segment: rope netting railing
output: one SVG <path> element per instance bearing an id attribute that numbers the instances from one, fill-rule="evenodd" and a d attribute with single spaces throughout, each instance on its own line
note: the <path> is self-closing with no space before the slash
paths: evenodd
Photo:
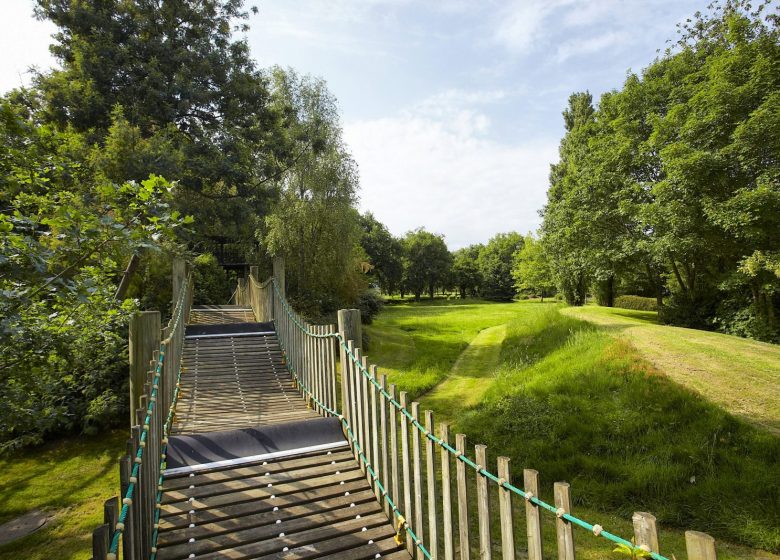
<path id="1" fill-rule="evenodd" d="M 385 500 L 399 525 L 398 534 L 407 533 L 420 554 L 427 558 L 437 557 L 437 531 L 430 527 L 435 518 L 435 513 L 429 519 L 430 537 L 426 540 L 421 534 L 422 521 L 420 489 L 422 477 L 417 471 L 413 482 L 407 466 L 403 464 L 405 488 L 413 485 L 418 492 L 414 497 L 416 517 L 411 520 L 411 498 L 405 489 L 404 507 L 399 506 L 398 480 L 394 481 L 393 497 L 388 490 L 387 462 L 397 461 L 398 450 L 392 439 L 398 437 L 392 425 L 389 444 L 387 434 L 376 433 L 387 429 L 386 412 L 382 407 L 382 420 L 377 419 L 377 398 L 389 405 L 394 418 L 396 414 L 401 417 L 402 445 L 407 435 L 404 425 L 412 427 L 413 445 L 419 447 L 419 437 L 430 442 L 456 461 L 471 469 L 477 476 L 495 485 L 500 490 L 517 496 L 530 505 L 555 516 L 560 522 L 581 528 L 598 537 L 620 546 L 638 558 L 649 557 L 655 560 L 670 560 L 646 544 L 626 539 L 595 524 L 571 514 L 567 484 L 564 503 L 554 505 L 540 498 L 535 492 L 515 485 L 509 476 L 499 476 L 465 454 L 465 450 L 456 449 L 444 438 L 433 433 L 433 427 L 423 425 L 414 413 L 417 403 L 412 403 L 412 412 L 407 408 L 403 391 L 400 400 L 395 396 L 395 386 L 388 390 L 385 375 L 378 376 L 376 366 L 370 366 L 359 349 L 360 341 L 346 340 L 344 335 L 332 326 L 324 327 L 308 324 L 291 306 L 273 278 L 261 285 L 252 279 L 249 284 L 268 292 L 273 291 L 273 317 L 289 370 L 306 398 L 323 413 L 339 418 L 370 483 L 376 485 L 377 498 Z M 322 342 L 333 345 L 334 341 L 342 355 L 341 370 L 342 388 L 341 413 L 336 399 L 321 392 L 322 378 L 307 372 L 312 356 L 308 350 Z M 490 540 L 489 530 L 484 528 L 480 518 L 480 541 Z M 460 546 L 471 546 L 462 540 L 468 535 L 461 527 Z M 429 463 L 428 470 L 430 486 L 433 470 Z M 392 447 L 390 461 L 386 456 L 388 446 Z M 383 453 L 380 466 L 380 440 Z M 420 451 L 416 451 L 415 461 L 419 460 Z M 399 478 L 399 474 L 392 472 L 392 478 Z M 573 558 L 573 537 L 570 537 L 572 553 Z M 435 493 L 429 493 L 428 498 L 435 498 Z M 331 374 L 335 384 L 335 370 Z M 484 551 L 485 542 L 479 542 Z M 541 535 L 538 547 L 541 552 Z"/>
<path id="2" fill-rule="evenodd" d="M 158 321 L 156 350 L 151 353 L 149 372 L 139 399 L 140 408 L 135 410 L 136 424 L 131 427 L 131 437 L 127 443 L 128 454 L 120 459 L 121 502 L 118 506 L 115 497 L 107 501 L 104 507 L 105 523 L 93 532 L 93 557 L 114 560 L 120 556 L 120 542 L 123 559 L 154 558 L 163 477 L 168 436 L 180 390 L 181 368 L 185 330 L 189 316 L 192 298 L 192 277 L 187 275 L 180 284 L 170 320 L 160 334 Z"/>

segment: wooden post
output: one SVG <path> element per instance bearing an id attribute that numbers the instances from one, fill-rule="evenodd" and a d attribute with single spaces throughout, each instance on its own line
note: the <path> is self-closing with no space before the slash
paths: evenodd
<path id="1" fill-rule="evenodd" d="M 362 335 L 360 319 L 360 311 L 356 309 L 343 309 L 338 311 L 338 330 L 344 342 L 351 341 L 356 342 L 359 346 Z M 343 347 L 339 343 L 339 350 L 341 370 L 342 394 L 342 408 L 341 412 L 353 426 L 354 419 L 350 413 L 351 409 L 350 399 L 354 397 L 350 393 L 349 365 L 348 363 L 349 359 Z"/>
<path id="2" fill-rule="evenodd" d="M 370 405 L 370 418 L 371 428 L 372 450 L 372 466 L 374 470 L 378 475 L 383 474 L 381 468 L 379 452 L 380 452 L 379 441 L 379 427 L 380 423 L 377 399 L 377 390 L 371 381 L 369 381 Z M 373 364 L 369 369 L 372 379 L 376 380 L 377 376 L 377 367 Z M 374 485 L 377 499 L 382 505 L 382 501 L 378 486 Z"/>
<path id="3" fill-rule="evenodd" d="M 380 426 L 379 431 L 381 442 L 381 480 L 386 492 L 390 495 L 388 453 L 388 444 L 387 409 L 388 403 L 384 394 L 380 393 L 379 405 L 380 407 Z M 387 391 L 387 379 L 385 374 L 380 374 L 379 380 L 382 390 Z M 383 504 L 386 514 L 390 517 L 391 515 L 390 504 L 384 499 Z"/>
<path id="4" fill-rule="evenodd" d="M 492 556 L 492 552 L 490 528 L 490 513 L 488 483 L 488 479 L 478 471 L 476 477 L 478 516 L 478 521 L 480 541 L 480 560 L 490 560 Z M 476 462 L 479 468 L 485 468 L 487 464 L 487 449 L 485 445 L 475 445 Z"/>
<path id="5" fill-rule="evenodd" d="M 632 517 L 632 521 L 633 525 L 636 544 L 649 552 L 659 552 L 659 545 L 656 518 L 652 514 L 645 512 L 635 512 Z"/>
<path id="6" fill-rule="evenodd" d="M 280 256 L 273 257 L 273 276 L 276 280 L 279 293 L 283 299 L 286 297 L 285 262 L 284 258 Z"/>
<path id="7" fill-rule="evenodd" d="M 426 457 L 428 513 L 429 537 L 428 550 L 433 558 L 438 558 L 438 535 L 436 485 L 435 452 L 434 441 L 428 437 L 425 438 Z M 427 409 L 424 414 L 425 418 L 425 430 L 434 436 L 434 425 L 433 412 Z"/>
<path id="8" fill-rule="evenodd" d="M 515 553 L 513 527 L 511 495 L 511 491 L 502 485 L 499 488 L 499 497 L 500 519 L 502 543 L 502 556 L 503 560 L 515 560 Z M 498 476 L 507 482 L 511 482 L 510 465 L 510 458 L 502 456 L 498 458 Z"/>
<path id="9" fill-rule="evenodd" d="M 558 552 L 558 560 L 575 560 L 575 553 L 573 533 L 573 529 L 571 523 L 559 516 L 556 521 Z M 554 495 L 556 508 L 564 513 L 571 513 L 570 486 L 567 482 L 556 482 L 554 485 Z"/>
<path id="10" fill-rule="evenodd" d="M 715 539 L 708 534 L 696 531 L 685 531 L 686 548 L 688 556 L 688 560 L 717 560 L 715 546 Z"/>
<path id="11" fill-rule="evenodd" d="M 403 482 L 404 504 L 403 514 L 409 524 L 413 519 L 411 477 L 409 443 L 408 433 L 409 431 L 409 419 L 403 414 L 401 414 L 401 435 L 402 457 Z M 403 390 L 400 394 L 400 404 L 403 409 L 407 408 L 407 393 Z M 406 539 L 407 545 L 407 550 L 411 555 L 414 551 L 414 543 L 411 543 L 411 539 Z M 416 533 L 417 527 L 413 527 Z"/>
<path id="12" fill-rule="evenodd" d="M 418 428 L 410 422 L 412 435 L 413 467 L 414 489 L 414 503 L 415 513 L 413 530 L 421 541 L 424 536 L 423 525 L 424 521 L 423 502 L 422 465 L 422 453 L 420 436 L 420 432 Z M 419 423 L 419 402 L 411 402 L 411 414 Z M 417 548 L 417 556 L 419 560 L 423 560 L 422 552 Z"/>
<path id="13" fill-rule="evenodd" d="M 93 531 L 92 540 L 92 556 L 94 560 L 105 560 L 109 550 L 110 542 L 110 530 L 108 524 L 101 525 Z"/>
<path id="14" fill-rule="evenodd" d="M 444 556 L 445 560 L 454 560 L 454 545 L 452 521 L 451 473 L 451 468 L 450 453 L 442 447 L 441 454 L 442 503 L 443 517 L 442 524 L 443 528 L 444 550 Z M 439 437 L 445 444 L 449 444 L 449 426 L 445 423 L 441 423 L 440 428 Z"/>
<path id="15" fill-rule="evenodd" d="M 159 311 L 144 311 L 134 313 L 130 320 L 129 331 L 130 418 L 130 426 L 135 425 L 135 410 L 139 407 L 149 363 L 152 359 L 155 351 L 159 350 L 161 335 L 161 316 Z"/>
<path id="16" fill-rule="evenodd" d="M 172 297 L 172 304 L 174 307 L 179 300 L 180 294 L 187 277 L 187 264 L 185 260 L 177 257 L 173 259 L 172 268 L 172 286 L 173 290 Z"/>
<path id="17" fill-rule="evenodd" d="M 390 451 L 391 473 L 392 489 L 391 496 L 394 503 L 398 506 L 400 502 L 401 489 L 400 488 L 400 480 L 398 460 L 398 416 L 396 406 L 388 402 L 390 409 Z M 397 401 L 396 385 L 390 383 L 388 391 L 392 399 Z"/>
<path id="18" fill-rule="evenodd" d="M 542 529 L 539 506 L 527 499 L 525 508 L 526 512 L 527 535 L 528 549 L 528 560 L 543 560 L 542 537 Z M 537 471 L 532 469 L 524 469 L 524 491 L 532 493 L 534 497 L 539 497 L 539 476 Z"/>
<path id="19" fill-rule="evenodd" d="M 467 482 L 466 465 L 462 460 L 456 460 L 456 470 L 458 497 L 458 512 L 459 542 L 460 556 L 461 560 L 469 560 L 470 556 L 469 526 L 468 517 L 468 499 Z M 456 449 L 460 456 L 465 454 L 466 438 L 465 434 L 456 434 Z"/>

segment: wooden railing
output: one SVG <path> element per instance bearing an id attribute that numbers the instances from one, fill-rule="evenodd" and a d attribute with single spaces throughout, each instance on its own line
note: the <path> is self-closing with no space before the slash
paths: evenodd
<path id="1" fill-rule="evenodd" d="M 92 532 L 93 559 L 117 559 L 121 547 L 123 558 L 128 560 L 145 559 L 153 555 L 155 550 L 160 494 L 159 488 L 174 400 L 177 396 L 186 325 L 189 319 L 193 290 L 192 278 L 184 261 L 176 261 L 174 265 L 172 315 L 166 327 L 160 330 L 160 312 L 143 312 L 132 317 L 130 326 L 131 422 L 130 437 L 127 442 L 127 452 L 119 461 L 122 500 L 113 497 L 104 503 L 104 523 Z"/>

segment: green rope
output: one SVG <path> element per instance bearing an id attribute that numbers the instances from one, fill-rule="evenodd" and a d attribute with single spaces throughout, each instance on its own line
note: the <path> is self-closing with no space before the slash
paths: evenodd
<path id="1" fill-rule="evenodd" d="M 479 474 L 498 484 L 502 487 L 546 510 L 558 515 L 558 509 L 553 506 L 498 477 L 466 457 L 447 443 L 426 430 L 412 414 L 397 401 L 383 388 L 349 349 L 342 335 L 338 333 L 317 334 L 308 330 L 299 320 L 296 313 L 281 294 L 274 277 L 272 281 L 274 289 L 288 316 L 300 331 L 309 336 L 316 338 L 336 338 L 342 348 L 359 370 L 386 399 L 421 432 L 429 439 L 436 443 L 457 459 L 469 466 Z M 633 543 L 609 532 L 596 525 L 587 522 L 569 513 L 562 513 L 560 517 L 596 535 L 618 544 L 622 544 L 637 552 L 644 551 Z M 342 422 L 346 422 L 341 415 L 336 413 L 318 401 L 308 389 L 304 390 L 326 411 L 341 418 Z M 670 560 L 666 557 L 656 552 L 650 552 L 650 556 L 655 560 Z M 305 388 L 304 384 L 300 381 L 292 366 L 287 365 L 301 387 Z M 353 442 L 359 447 L 353 437 Z"/>
<path id="2" fill-rule="evenodd" d="M 169 339 L 160 343 L 159 357 L 155 371 L 152 389 L 141 434 L 139 440 L 139 447 L 134 458 L 134 463 L 126 492 L 122 504 L 116 527 L 112 536 L 108 553 L 115 558 L 118 552 L 120 538 L 124 531 L 126 521 L 130 506 L 132 504 L 148 436 L 152 415 L 156 404 L 160 379 L 165 358 L 165 350 Z M 190 278 L 188 277 L 183 285 L 180 298 L 174 310 L 174 319 L 169 325 L 169 332 L 174 333 L 181 318 L 184 305 L 184 296 L 187 291 Z"/>
<path id="3" fill-rule="evenodd" d="M 401 523 L 413 542 L 420 550 L 427 559 L 431 560 L 432 558 L 429 552 L 422 543 L 421 540 L 409 526 L 401 512 L 379 480 L 379 476 L 374 470 L 353 432 L 349 423 L 344 416 L 338 413 L 320 401 L 300 378 L 288 359 L 286 351 L 282 341 L 280 340 L 280 346 L 288 369 L 305 394 L 310 398 L 323 410 L 329 414 L 338 418 L 344 427 L 359 456 L 361 461 L 365 466 L 383 497 L 388 503 L 396 517 Z"/>

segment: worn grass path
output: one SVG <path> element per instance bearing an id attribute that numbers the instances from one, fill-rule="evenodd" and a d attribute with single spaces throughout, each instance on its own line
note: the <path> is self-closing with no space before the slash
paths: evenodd
<path id="1" fill-rule="evenodd" d="M 439 416 L 443 421 L 453 421 L 465 409 L 480 403 L 484 395 L 494 380 L 494 373 L 499 363 L 501 346 L 506 335 L 506 325 L 502 324 L 481 330 L 458 358 L 447 377 L 419 399 L 423 408 L 440 411 Z"/>
<path id="2" fill-rule="evenodd" d="M 579 308 L 565 308 L 562 313 L 593 323 L 628 341 L 642 356 L 671 379 L 699 393 L 707 399 L 746 421 L 780 435 L 780 367 L 780 346 L 718 333 L 656 324 L 656 313 L 594 306 Z"/>

